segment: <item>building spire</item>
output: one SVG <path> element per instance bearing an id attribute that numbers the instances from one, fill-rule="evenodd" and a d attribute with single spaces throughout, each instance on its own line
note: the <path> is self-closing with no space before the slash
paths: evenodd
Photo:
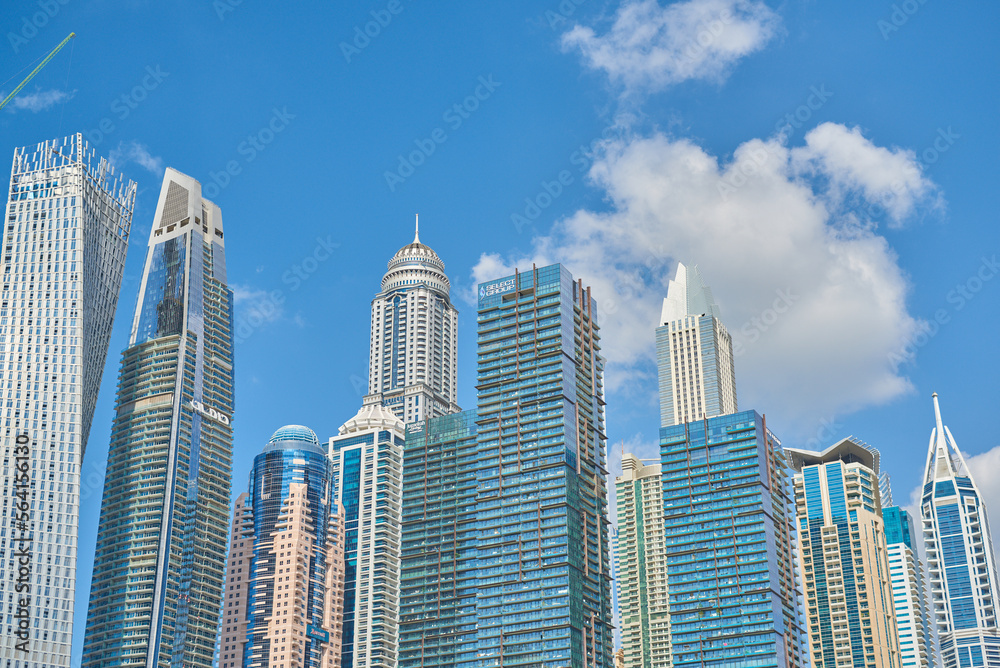
<path id="1" fill-rule="evenodd" d="M 419 214 L 416 214 L 415 235 L 413 244 L 420 244 L 419 235 Z"/>
<path id="2" fill-rule="evenodd" d="M 944 438 L 944 434 L 943 423 L 940 410 L 938 398 L 938 395 L 935 391 L 932 396 L 935 414 L 936 427 L 939 437 L 943 442 Z"/>

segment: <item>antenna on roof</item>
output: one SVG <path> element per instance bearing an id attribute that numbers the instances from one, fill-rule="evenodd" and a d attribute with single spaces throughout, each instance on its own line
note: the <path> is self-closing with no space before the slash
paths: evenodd
<path id="1" fill-rule="evenodd" d="M 412 243 L 418 244 L 420 243 L 419 236 L 419 214 L 416 214 L 416 220 L 415 235 L 414 242 Z"/>

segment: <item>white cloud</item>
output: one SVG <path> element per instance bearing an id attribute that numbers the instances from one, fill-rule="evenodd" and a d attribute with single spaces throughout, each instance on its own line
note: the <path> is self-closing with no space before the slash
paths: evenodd
<path id="1" fill-rule="evenodd" d="M 722 161 L 688 140 L 658 134 L 638 139 L 609 141 L 590 171 L 591 181 L 605 191 L 611 207 L 608 212 L 579 211 L 555 224 L 549 235 L 535 238 L 531 252 L 509 257 L 483 254 L 472 275 L 478 281 L 510 273 L 512 269 L 561 262 L 592 287 L 599 305 L 610 391 L 656 392 L 650 370 L 654 364 L 655 330 L 661 302 L 677 261 L 698 265 L 714 292 L 738 351 L 737 372 L 740 406 L 779 416 L 780 435 L 815 433 L 819 420 L 892 399 L 911 388 L 888 356 L 901 349 L 921 324 L 909 314 L 905 302 L 909 285 L 887 240 L 877 233 L 876 222 L 844 205 L 848 193 L 864 208 L 886 180 L 903 184 L 897 220 L 927 204 L 932 187 L 921 175 L 911 153 L 881 149 L 846 127 L 823 125 L 807 134 L 804 146 L 788 149 L 782 137 L 744 142 L 729 161 Z M 838 161 L 831 137 L 846 137 L 861 164 L 878 159 L 879 170 L 861 169 Z"/>
<path id="2" fill-rule="evenodd" d="M 274 322 L 282 318 L 284 314 L 282 302 L 276 300 L 271 292 L 241 284 L 229 284 L 234 294 L 234 301 L 235 319 L 238 327 L 245 324 L 252 328 L 256 328 L 265 323 Z"/>
<path id="3" fill-rule="evenodd" d="M 738 60 L 761 49 L 779 31 L 780 19 L 767 5 L 756 0 L 687 0 L 662 7 L 656 0 L 627 0 L 619 9 L 607 34 L 599 35 L 591 28 L 578 25 L 562 36 L 564 50 L 579 50 L 589 68 L 605 71 L 614 84 L 621 85 L 628 94 L 642 90 L 655 91 L 689 79 L 723 80 Z"/>
<path id="4" fill-rule="evenodd" d="M 120 142 L 118 146 L 110 152 L 109 161 L 118 168 L 129 162 L 133 162 L 149 171 L 155 175 L 160 176 L 164 171 L 162 158 L 151 155 L 147 147 L 134 140 L 130 142 Z"/>
<path id="5" fill-rule="evenodd" d="M 32 93 L 21 93 L 10 102 L 7 108 L 12 111 L 24 110 L 36 113 L 46 110 L 55 105 L 72 98 L 75 94 L 77 90 L 69 91 L 63 91 L 56 89 L 44 91 L 36 91 Z M 0 93 L 0 99 L 6 98 L 7 93 Z"/>
<path id="6" fill-rule="evenodd" d="M 861 190 L 868 201 L 882 205 L 890 215 L 890 225 L 898 225 L 912 214 L 917 203 L 927 200 L 936 194 L 936 187 L 921 173 L 914 150 L 879 148 L 862 135 L 859 128 L 850 129 L 834 123 L 823 123 L 807 134 L 805 147 L 793 150 L 793 159 L 800 162 L 799 168 L 803 171 L 818 171 L 829 176 L 832 196 L 842 191 Z M 933 204 L 940 207 L 940 200 Z"/>

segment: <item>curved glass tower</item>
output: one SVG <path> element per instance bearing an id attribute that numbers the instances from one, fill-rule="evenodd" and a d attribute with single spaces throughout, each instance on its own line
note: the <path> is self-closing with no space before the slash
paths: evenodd
<path id="1" fill-rule="evenodd" d="M 343 586 L 344 529 L 332 493 L 332 464 L 312 429 L 292 424 L 276 431 L 255 461 L 249 480 L 249 492 L 241 495 L 235 505 L 228 568 L 227 597 L 222 620 L 219 668 L 256 667 L 333 668 L 340 665 Z"/>
<path id="2" fill-rule="evenodd" d="M 935 621 L 939 638 L 943 668 L 974 668 L 980 666 L 1000 666 L 1000 630 L 997 626 L 997 571 L 986 506 L 950 430 L 943 425 L 936 392 L 933 396 L 936 423 L 930 439 L 921 506 L 923 532 Z"/>
<path id="3" fill-rule="evenodd" d="M 450 282 L 444 271 L 445 265 L 434 251 L 420 241 L 418 226 L 413 242 L 401 248 L 390 261 L 378 295 L 372 300 L 369 381 L 369 393 L 364 404 L 379 403 L 389 408 L 404 424 L 461 411 L 457 403 L 457 310 L 450 300 Z"/>
<path id="4" fill-rule="evenodd" d="M 232 291 L 227 286 L 223 226 L 219 207 L 201 196 L 201 185 L 194 179 L 167 168 L 153 224 L 128 348 L 123 352 L 98 533 L 82 665 L 89 668 L 126 666 L 152 668 L 172 666 L 211 667 L 222 599 L 228 511 L 231 486 L 233 391 Z"/>

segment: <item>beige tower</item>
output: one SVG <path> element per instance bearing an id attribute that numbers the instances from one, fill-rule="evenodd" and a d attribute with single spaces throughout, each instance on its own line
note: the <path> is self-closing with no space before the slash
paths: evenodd
<path id="1" fill-rule="evenodd" d="M 879 451 L 849 437 L 820 452 L 786 449 L 790 464 L 795 471 L 794 488 L 799 540 L 799 561 L 806 601 L 806 619 L 813 666 L 826 668 L 850 668 L 861 665 L 880 668 L 900 667 L 900 653 L 878 478 Z"/>
<path id="2" fill-rule="evenodd" d="M 643 461 L 631 454 L 624 454 L 622 462 L 622 476 L 616 479 L 616 499 L 618 536 L 617 545 L 619 569 L 619 603 L 623 657 L 624 664 L 632 668 L 668 668 L 670 664 L 670 635 L 666 553 L 661 466 L 657 464 L 643 465 Z"/>

